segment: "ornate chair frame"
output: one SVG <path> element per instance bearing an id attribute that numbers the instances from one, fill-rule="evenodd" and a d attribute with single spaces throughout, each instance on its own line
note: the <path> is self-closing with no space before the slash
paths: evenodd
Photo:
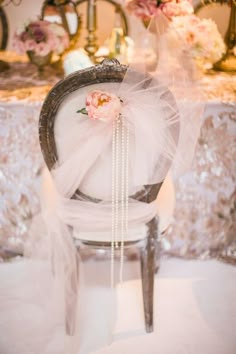
<path id="1" fill-rule="evenodd" d="M 122 82 L 127 69 L 125 65 L 120 65 L 118 61 L 114 60 L 104 60 L 102 64 L 97 65 L 87 69 L 76 72 L 70 75 L 56 84 L 45 99 L 40 115 L 39 124 L 39 136 L 41 148 L 48 169 L 51 170 L 58 159 L 56 145 L 54 137 L 54 123 L 58 108 L 67 95 L 82 87 L 94 84 L 109 82 Z M 144 240 L 144 242 L 134 241 L 125 242 L 125 246 L 134 245 L 140 247 L 141 270 L 144 308 L 146 332 L 153 332 L 153 307 L 154 285 L 154 279 L 156 268 L 156 263 L 158 243 L 157 244 L 158 224 L 158 218 L 154 217 L 147 225 L 147 236 Z M 134 199 L 148 203 L 154 202 L 161 187 L 162 183 L 154 185 L 147 185 L 141 190 L 131 197 Z M 85 245 L 103 249 L 111 246 L 110 242 L 105 242 L 81 241 Z M 84 200 L 89 200 L 95 203 L 100 201 L 85 195 L 77 190 L 73 198 Z"/>

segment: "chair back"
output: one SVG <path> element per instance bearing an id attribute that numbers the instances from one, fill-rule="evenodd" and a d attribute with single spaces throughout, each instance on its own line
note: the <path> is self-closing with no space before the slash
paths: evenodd
<path id="1" fill-rule="evenodd" d="M 109 92 L 109 88 L 116 89 L 124 77 L 128 67 L 119 64 L 118 60 L 105 60 L 102 64 L 94 66 L 90 68 L 73 73 L 55 85 L 47 97 L 43 105 L 40 116 L 39 127 L 39 135 L 40 143 L 45 162 L 49 170 L 53 168 L 57 162 L 62 163 L 66 161 L 74 151 L 78 143 L 78 134 L 84 134 L 76 129 L 76 111 L 84 105 L 86 94 L 93 89 L 102 89 Z M 75 194 L 74 198 L 98 202 L 108 197 L 111 189 L 111 151 L 106 151 L 106 156 L 101 156 L 96 164 L 96 168 L 92 172 L 87 174 L 85 180 Z M 141 186 L 138 190 L 129 185 L 129 195 L 138 200 L 150 203 L 156 199 L 161 183 L 154 185 L 147 185 Z M 140 73 L 140 81 L 144 74 Z"/>

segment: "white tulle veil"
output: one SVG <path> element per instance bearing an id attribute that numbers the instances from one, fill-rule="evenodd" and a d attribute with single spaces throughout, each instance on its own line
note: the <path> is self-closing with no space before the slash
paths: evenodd
<path id="1" fill-rule="evenodd" d="M 145 185 L 150 185 L 162 182 L 170 170 L 175 179 L 190 167 L 201 124 L 203 110 L 202 95 L 193 79 L 194 75 L 194 67 L 191 59 L 177 35 L 170 36 L 168 32 L 168 22 L 162 14 L 152 20 L 149 27 L 150 31 L 143 31 L 139 36 L 150 36 L 150 32 L 155 44 L 152 49 L 157 56 L 158 62 L 156 72 L 148 73 L 147 65 L 135 62 L 131 63 L 122 82 L 110 92 L 117 95 L 122 100 L 122 114 L 125 132 L 129 134 L 128 181 L 128 219 L 129 229 L 150 221 L 155 215 L 156 209 L 154 203 L 149 204 L 136 201 L 129 196 Z M 86 183 L 95 172 L 92 168 L 99 166 L 101 155 L 111 154 L 113 134 L 112 123 L 94 122 L 75 113 L 78 120 L 78 148 L 64 161 L 59 160 L 50 173 L 46 169 L 43 177 L 42 200 L 42 214 L 45 225 L 44 233 L 41 225 L 34 233 L 38 235 L 38 239 L 33 237 L 26 254 L 42 259 L 49 263 L 61 303 L 65 305 L 64 309 L 65 339 L 65 353 L 72 353 L 83 354 L 111 340 L 115 315 L 106 313 L 105 336 L 95 330 L 90 333 L 92 344 L 83 342 L 80 321 L 87 323 L 83 309 L 84 291 L 83 268 L 72 239 L 72 230 L 76 228 L 80 232 L 95 231 L 108 232 L 111 228 L 112 205 L 111 201 L 112 187 L 112 176 L 110 172 L 110 182 L 105 185 L 103 200 L 97 203 L 87 200 L 77 200 L 72 198 L 78 189 L 86 191 Z M 111 289 L 111 297 L 107 297 L 107 308 L 115 311 L 114 294 Z M 150 45 L 150 41 L 142 41 L 144 47 L 138 47 L 139 53 Z M 37 353 L 43 353 L 40 347 Z M 55 354 L 48 350 L 47 354 Z M 24 354 L 29 354 L 26 349 Z"/>

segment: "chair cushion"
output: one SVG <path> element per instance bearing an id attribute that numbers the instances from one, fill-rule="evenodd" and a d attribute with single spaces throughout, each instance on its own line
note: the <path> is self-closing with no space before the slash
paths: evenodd
<path id="1" fill-rule="evenodd" d="M 159 192 L 158 196 L 156 200 L 157 209 L 157 213 L 159 217 L 159 224 L 158 228 L 160 233 L 164 232 L 170 224 L 172 219 L 175 206 L 175 194 L 174 185 L 172 179 L 170 175 L 168 175 L 165 180 Z M 109 242 L 111 241 L 111 232 L 80 232 L 74 228 L 73 235 L 74 238 L 86 241 Z M 147 236 L 147 225 L 141 225 L 135 228 L 129 229 L 128 237 L 125 241 L 135 241 L 143 239 Z"/>

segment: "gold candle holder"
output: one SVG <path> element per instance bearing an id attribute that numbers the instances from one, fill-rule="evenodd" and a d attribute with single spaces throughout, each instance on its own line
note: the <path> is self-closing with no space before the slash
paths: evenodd
<path id="1" fill-rule="evenodd" d="M 231 10 L 229 24 L 227 32 L 225 38 L 225 42 L 227 47 L 227 51 L 225 55 L 221 58 L 221 60 L 214 64 L 214 69 L 216 70 L 233 72 L 236 71 L 236 57 L 234 52 L 234 48 L 236 45 L 236 0 L 230 0 L 231 4 Z"/>
<path id="2" fill-rule="evenodd" d="M 84 48 L 88 54 L 91 59 L 94 59 L 94 56 L 98 49 L 96 33 L 97 25 L 96 6 L 96 0 L 88 0 L 87 7 L 87 31 L 88 29 L 87 43 Z"/>

